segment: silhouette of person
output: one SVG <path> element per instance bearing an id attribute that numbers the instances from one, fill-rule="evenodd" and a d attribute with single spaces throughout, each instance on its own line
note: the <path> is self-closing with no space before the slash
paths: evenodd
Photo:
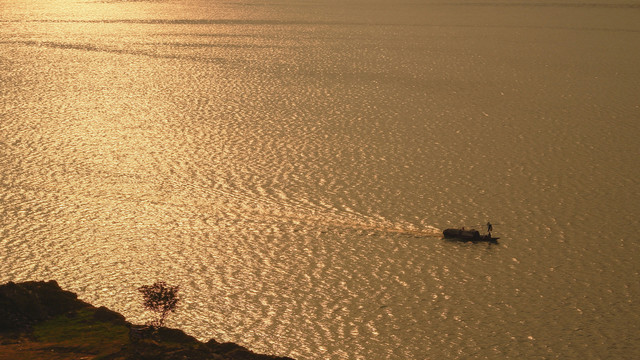
<path id="1" fill-rule="evenodd" d="M 487 230 L 489 234 L 490 234 L 493 229 L 492 224 L 489 222 L 487 222 Z"/>

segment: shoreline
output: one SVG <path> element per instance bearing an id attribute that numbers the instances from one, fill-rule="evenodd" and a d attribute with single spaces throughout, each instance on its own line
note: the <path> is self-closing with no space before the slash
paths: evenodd
<path id="1" fill-rule="evenodd" d="M 19 283 L 10 282 L 0 285 L 0 360 L 9 359 L 86 359 L 115 360 L 142 359 L 175 360 L 182 359 L 205 360 L 232 360 L 236 359 L 253 360 L 294 360 L 288 357 L 259 354 L 235 343 L 219 343 L 213 339 L 206 342 L 202 342 L 178 329 L 160 327 L 152 331 L 147 331 L 139 337 L 141 326 L 126 321 L 124 316 L 105 307 L 96 307 L 77 298 L 75 293 L 63 290 L 54 279 L 50 281 L 31 281 Z"/>

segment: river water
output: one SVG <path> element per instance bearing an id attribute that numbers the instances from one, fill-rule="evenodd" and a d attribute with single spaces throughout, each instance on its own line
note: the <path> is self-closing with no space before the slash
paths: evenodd
<path id="1" fill-rule="evenodd" d="M 148 321 L 136 288 L 160 279 L 181 287 L 182 303 L 167 323 L 201 339 L 238 342 L 255 351 L 303 359 L 578 358 L 640 358 L 640 181 L 640 4 L 636 1 L 460 1 L 326 0 L 132 1 L 0 0 L 0 282 L 55 279 L 84 300 L 120 311 L 131 321 Z M 480 226 L 492 220 L 499 245 L 473 244 L 442 240 L 439 232 L 446 227 Z"/>

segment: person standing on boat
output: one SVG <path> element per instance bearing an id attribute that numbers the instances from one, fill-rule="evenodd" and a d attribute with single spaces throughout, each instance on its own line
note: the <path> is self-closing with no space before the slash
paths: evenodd
<path id="1" fill-rule="evenodd" d="M 487 231 L 489 235 L 490 236 L 491 236 L 491 232 L 493 229 L 492 224 L 489 222 L 487 222 Z"/>

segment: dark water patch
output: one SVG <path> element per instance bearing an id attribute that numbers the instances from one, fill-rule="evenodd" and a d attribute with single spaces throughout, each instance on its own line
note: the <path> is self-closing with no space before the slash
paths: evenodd
<path id="1" fill-rule="evenodd" d="M 173 33 L 168 32 L 164 33 L 156 33 L 152 35 L 164 37 L 165 36 L 171 36 L 194 37 L 199 37 L 220 38 L 253 38 L 262 37 L 257 35 L 245 34 L 239 34 L 235 33 L 231 34 L 227 33 Z"/>
<path id="2" fill-rule="evenodd" d="M 91 24 L 129 24 L 152 25 L 229 25 L 240 26 L 245 25 L 266 26 L 375 26 L 396 27 L 457 28 L 484 28 L 507 29 L 541 29 L 587 31 L 618 32 L 640 33 L 640 30 L 634 29 L 623 29 L 594 27 L 546 26 L 535 26 L 487 25 L 457 24 L 411 23 L 371 22 L 349 22 L 329 21 L 279 20 L 257 19 L 258 20 L 242 19 L 132 19 L 112 19 L 90 20 L 62 19 L 5 20 L 0 19 L 0 23 L 68 23 Z M 244 37 L 249 35 L 196 35 L 193 36 L 213 36 Z M 629 6 L 629 8 L 640 8 L 640 5 L 636 6 Z M 479 2 L 478 6 L 488 6 Z M 508 4 L 504 6 L 513 6 Z"/>
<path id="3" fill-rule="evenodd" d="M 201 43 L 196 43 L 192 42 L 188 43 L 174 42 L 163 42 L 161 43 L 155 43 L 141 44 L 144 45 L 154 45 L 175 47 L 196 48 L 224 48 L 228 49 L 230 48 L 249 49 L 256 48 L 254 49 L 265 48 L 291 48 L 287 46 L 269 45 L 247 44 L 223 44 Z"/>
<path id="4" fill-rule="evenodd" d="M 288 26 L 293 25 L 363 25 L 364 23 L 345 22 L 333 21 L 316 21 L 294 20 L 247 19 L 101 19 L 97 20 L 81 19 L 34 19 L 30 20 L 6 20 L 2 22 L 26 22 L 49 23 L 92 23 L 115 24 L 140 24 L 163 25 L 268 25 L 277 26 L 284 25 Z"/>
<path id="5" fill-rule="evenodd" d="M 577 3 L 555 2 L 551 3 L 543 2 L 456 2 L 452 3 L 446 2 L 448 3 L 438 3 L 438 5 L 459 6 L 507 7 L 543 7 L 548 8 L 552 7 L 565 8 L 595 8 L 618 9 L 640 9 L 640 4 L 634 3 Z"/>
<path id="6" fill-rule="evenodd" d="M 114 54 L 145 56 L 162 59 L 169 59 L 186 60 L 219 64 L 227 62 L 224 58 L 200 57 L 181 55 L 163 54 L 149 51 L 130 49 L 119 49 L 102 47 L 90 44 L 82 43 L 84 44 L 46 41 L 20 40 L 22 41 L 0 41 L 0 44 L 15 44 L 50 48 L 54 48 L 72 50 L 79 50 L 93 52 L 98 52 Z"/>
<path id="7" fill-rule="evenodd" d="M 456 24 L 454 25 L 415 25 L 419 26 L 445 28 L 467 28 L 490 29 L 512 29 L 535 30 L 550 30 L 573 31 L 602 32 L 612 32 L 635 33 L 640 33 L 640 30 L 635 29 L 613 28 L 591 27 L 582 27 L 560 26 L 528 26 L 488 25 L 472 25 Z"/>

